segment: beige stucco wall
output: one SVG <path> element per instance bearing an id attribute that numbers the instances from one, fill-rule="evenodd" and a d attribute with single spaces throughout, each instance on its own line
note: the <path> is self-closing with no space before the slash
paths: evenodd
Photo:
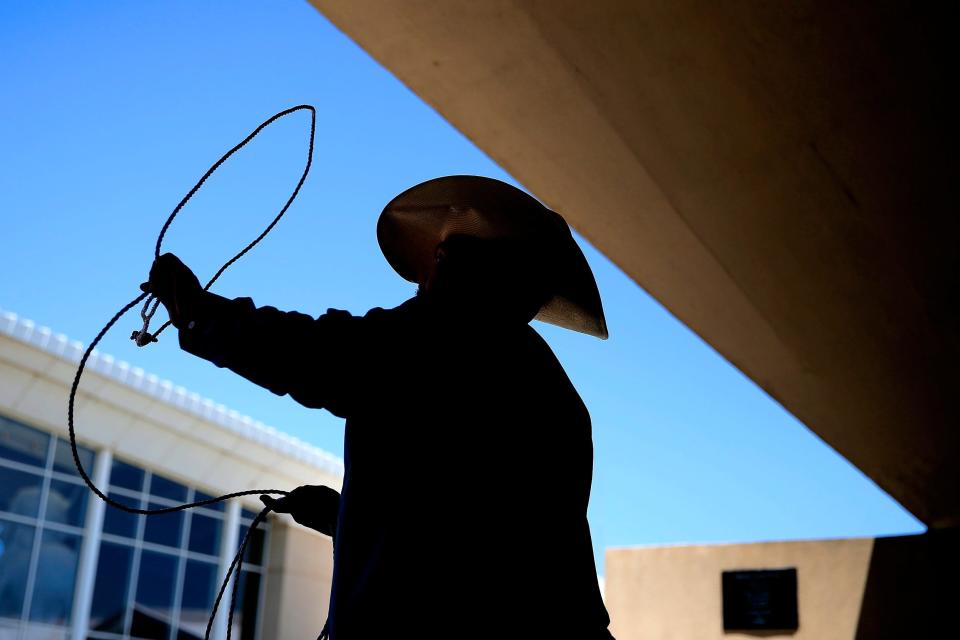
<path id="1" fill-rule="evenodd" d="M 722 625 L 721 571 L 729 570 L 796 567 L 798 574 L 799 630 L 795 633 L 764 637 L 788 637 L 794 640 L 854 640 L 874 543 L 872 539 L 831 540 L 718 545 L 676 546 L 611 549 L 606 552 L 606 602 L 612 620 L 611 629 L 618 640 L 695 640 L 753 638 L 757 635 L 724 632 Z"/>
<path id="2" fill-rule="evenodd" d="M 261 633 L 261 638 L 276 640 L 301 640 L 317 638 L 326 619 L 332 579 L 333 552 L 330 538 L 290 523 L 286 520 L 278 518 L 271 532 L 269 551 L 269 563 L 266 583 Z"/>

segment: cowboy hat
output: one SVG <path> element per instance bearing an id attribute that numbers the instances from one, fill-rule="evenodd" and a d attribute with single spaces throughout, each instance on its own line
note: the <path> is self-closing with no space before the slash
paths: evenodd
<path id="1" fill-rule="evenodd" d="M 388 262 L 402 278 L 422 285 L 433 266 L 437 245 L 452 235 L 465 235 L 482 238 L 523 238 L 544 246 L 553 263 L 550 267 L 556 277 L 553 295 L 541 308 L 535 319 L 605 339 L 608 335 L 600 296 L 592 271 L 563 218 L 520 189 L 498 180 L 481 176 L 458 175 L 437 178 L 418 184 L 397 196 L 386 205 L 378 220 L 377 231 L 379 245 Z"/>

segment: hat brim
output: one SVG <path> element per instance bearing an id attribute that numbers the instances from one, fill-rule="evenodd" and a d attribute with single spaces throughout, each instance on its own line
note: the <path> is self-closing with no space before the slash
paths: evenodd
<path id="1" fill-rule="evenodd" d="M 600 295 L 591 269 L 564 219 L 521 190 L 501 181 L 480 176 L 458 175 L 432 179 L 404 191 L 387 204 L 380 216 L 377 227 L 378 242 L 387 261 L 402 278 L 421 285 L 432 269 L 437 245 L 450 236 L 458 234 L 484 238 L 525 237 L 549 244 L 556 285 L 553 297 L 541 308 L 535 319 L 604 339 L 608 336 Z"/>

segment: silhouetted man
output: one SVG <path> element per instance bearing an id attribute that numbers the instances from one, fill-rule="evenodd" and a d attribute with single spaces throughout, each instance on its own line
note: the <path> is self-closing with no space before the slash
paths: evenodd
<path id="1" fill-rule="evenodd" d="M 588 411 L 547 344 L 527 323 L 534 318 L 605 338 L 606 326 L 594 277 L 563 219 L 520 190 L 494 179 L 453 175 L 421 184 L 396 197 L 382 212 L 376 232 L 386 259 L 403 278 L 420 285 L 416 296 L 392 310 L 374 309 L 361 317 L 332 309 L 317 318 L 203 292 L 194 274 L 170 253 L 162 256 L 152 268 L 149 288 L 168 307 L 183 349 L 237 373 L 275 393 L 346 418 L 342 498 L 326 487 L 302 487 L 271 506 L 334 538 L 334 570 L 328 629 L 333 640 L 396 638 L 610 638 L 594 565 L 587 513 L 592 474 L 591 426 Z"/>

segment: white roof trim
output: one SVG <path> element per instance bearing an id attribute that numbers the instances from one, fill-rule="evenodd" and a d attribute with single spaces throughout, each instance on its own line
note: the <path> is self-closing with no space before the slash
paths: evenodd
<path id="1" fill-rule="evenodd" d="M 87 361 L 86 368 L 112 380 L 160 401 L 203 418 L 247 439 L 331 474 L 342 477 L 344 469 L 342 460 L 330 453 L 207 398 L 143 370 L 95 349 Z M 37 325 L 32 321 L 0 308 L 0 333 L 71 363 L 79 363 L 85 349 L 83 344 L 62 334 L 54 334 L 50 328 Z"/>

